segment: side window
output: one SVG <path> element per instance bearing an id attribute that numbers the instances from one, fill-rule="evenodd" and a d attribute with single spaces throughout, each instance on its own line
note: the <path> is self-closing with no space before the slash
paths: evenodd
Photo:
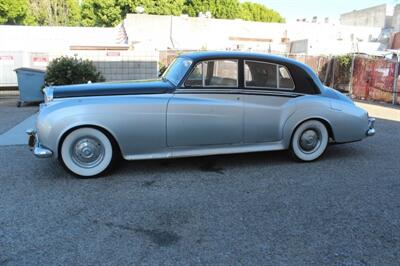
<path id="1" fill-rule="evenodd" d="M 202 63 L 198 63 L 194 68 L 189 76 L 185 82 L 185 87 L 202 87 L 203 85 L 203 79 L 202 75 L 203 71 L 202 72 L 203 66 L 203 64 Z"/>
<path id="2" fill-rule="evenodd" d="M 290 90 L 294 89 L 294 83 L 287 68 L 283 66 L 275 64 L 263 62 L 251 61 L 245 61 L 245 67 L 244 71 L 245 77 L 245 87 L 250 87 L 272 89 L 283 89 Z"/>
<path id="3" fill-rule="evenodd" d="M 185 87 L 238 87 L 238 60 L 213 60 L 211 61 L 205 61 L 197 64 L 185 82 Z"/>
<path id="4" fill-rule="evenodd" d="M 271 64 L 262 62 L 250 61 L 245 61 L 245 86 L 248 87 L 274 88 L 278 88 L 277 81 L 277 67 L 275 64 Z"/>
<path id="5" fill-rule="evenodd" d="M 282 89 L 287 89 L 291 90 L 294 89 L 295 86 L 293 81 L 287 68 L 283 66 L 279 66 L 279 88 Z"/>
<path id="6" fill-rule="evenodd" d="M 215 60 L 213 61 L 208 61 L 204 62 L 204 76 L 205 86 L 215 86 L 234 87 L 238 87 L 238 60 Z"/>

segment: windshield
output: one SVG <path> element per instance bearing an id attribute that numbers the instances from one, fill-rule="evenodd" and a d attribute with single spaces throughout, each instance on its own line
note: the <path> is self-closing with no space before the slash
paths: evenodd
<path id="1" fill-rule="evenodd" d="M 192 63 L 192 60 L 188 59 L 189 58 L 178 57 L 173 61 L 161 77 L 165 78 L 171 82 L 175 85 L 178 85 L 188 70 Z"/>

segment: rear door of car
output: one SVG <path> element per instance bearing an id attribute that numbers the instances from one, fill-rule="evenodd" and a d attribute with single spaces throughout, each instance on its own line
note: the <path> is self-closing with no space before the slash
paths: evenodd
<path id="1" fill-rule="evenodd" d="M 285 66 L 270 62 L 253 60 L 244 60 L 243 64 L 244 70 L 243 98 L 244 104 L 244 142 L 247 143 L 273 142 L 281 140 L 283 127 L 289 112 L 295 110 L 288 106 L 289 101 L 295 97 L 294 88 L 294 83 L 289 71 Z"/>
<path id="2" fill-rule="evenodd" d="M 167 145 L 170 147 L 180 147 L 187 146 L 237 144 L 243 142 L 243 103 L 238 86 L 239 82 L 239 60 L 233 59 L 217 59 L 199 62 L 195 65 L 182 86 L 177 89 L 169 102 L 167 110 Z"/>

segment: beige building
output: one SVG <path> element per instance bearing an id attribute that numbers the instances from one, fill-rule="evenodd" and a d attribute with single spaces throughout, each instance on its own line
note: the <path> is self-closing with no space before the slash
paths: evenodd
<path id="1" fill-rule="evenodd" d="M 362 26 L 384 28 L 388 28 L 392 27 L 393 11 L 393 6 L 385 4 L 367 8 L 359 10 L 355 10 L 347 13 L 342 14 L 340 17 L 340 23 L 343 25 L 358 26 Z"/>

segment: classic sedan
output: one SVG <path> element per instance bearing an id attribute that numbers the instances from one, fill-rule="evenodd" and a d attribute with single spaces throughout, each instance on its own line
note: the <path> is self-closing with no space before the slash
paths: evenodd
<path id="1" fill-rule="evenodd" d="M 30 147 L 37 157 L 57 157 L 65 168 L 78 176 L 91 177 L 101 174 L 108 170 L 119 157 L 129 160 L 152 159 L 239 153 L 290 149 L 295 158 L 301 161 L 314 161 L 323 154 L 329 143 L 344 143 L 358 141 L 375 134 L 374 119 L 369 117 L 366 111 L 354 105 L 351 99 L 332 89 L 324 86 L 314 72 L 307 66 L 291 59 L 265 54 L 238 52 L 200 52 L 180 55 L 169 67 L 160 79 L 117 83 L 103 83 L 48 87 L 45 91 L 45 102 L 41 105 L 35 129 L 28 130 Z"/>

